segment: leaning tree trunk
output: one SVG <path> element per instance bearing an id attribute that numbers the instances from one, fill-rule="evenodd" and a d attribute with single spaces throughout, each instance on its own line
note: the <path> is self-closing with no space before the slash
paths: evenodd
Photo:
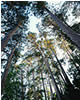
<path id="1" fill-rule="evenodd" d="M 64 70 L 61 63 L 60 62 L 57 57 L 53 50 L 52 51 L 52 52 L 56 59 L 59 65 L 63 75 L 67 83 L 67 84 L 71 85 L 71 83 L 69 79 Z"/>
<path id="2" fill-rule="evenodd" d="M 48 64 L 48 59 L 46 58 L 44 58 L 45 63 L 51 76 L 54 87 L 55 90 L 58 97 L 58 100 L 61 100 L 61 97 L 60 92 L 57 85 L 53 75 L 51 70 L 50 67 L 49 62 Z"/>
<path id="3" fill-rule="evenodd" d="M 49 82 L 48 80 L 49 84 L 49 85 L 51 93 L 51 100 L 53 100 L 53 92 L 52 88 L 49 77 L 49 73 L 48 72 L 48 76 Z"/>
<path id="4" fill-rule="evenodd" d="M 21 100 L 24 100 L 24 91 L 23 80 L 23 73 L 21 68 L 21 87 L 22 91 L 21 96 Z"/>
<path id="5" fill-rule="evenodd" d="M 41 75 L 43 87 L 44 90 L 45 100 L 47 100 L 46 92 L 44 83 L 43 74 L 41 70 Z"/>
<path id="6" fill-rule="evenodd" d="M 16 43 L 16 45 L 12 51 L 10 55 L 5 69 L 4 73 L 2 77 L 1 84 L 1 93 L 2 95 L 5 85 L 5 83 L 8 73 L 11 63 L 12 58 L 17 45 Z"/>
<path id="7" fill-rule="evenodd" d="M 7 44 L 9 40 L 15 33 L 21 25 L 21 22 L 19 22 L 17 26 L 10 32 L 9 32 L 7 36 L 5 36 L 5 38 L 1 40 L 1 52 Z"/>
<path id="8" fill-rule="evenodd" d="M 37 100 L 36 93 L 36 86 L 35 82 L 35 78 L 34 74 L 35 76 L 34 72 L 35 71 L 32 72 L 33 78 L 33 83 L 34 87 L 33 94 L 34 100 Z M 34 69 L 33 65 L 32 66 Z"/>
<path id="9" fill-rule="evenodd" d="M 61 100 L 61 95 L 57 85 L 52 72 L 50 68 L 50 66 L 48 60 L 45 56 L 43 52 L 39 46 L 37 47 L 38 49 L 41 53 L 44 61 L 47 67 L 49 74 L 50 72 L 51 77 L 54 87 L 55 90 L 58 98 L 58 100 Z M 35 45 L 38 45 L 36 43 L 35 41 Z"/>
<path id="10" fill-rule="evenodd" d="M 80 67 L 79 69 L 80 66 L 77 66 L 75 61 L 73 57 L 67 48 L 68 47 L 65 47 L 67 51 L 66 52 L 69 57 L 72 61 L 76 68 L 79 72 L 80 74 Z M 78 65 L 79 65 L 79 64 L 78 63 Z"/>
<path id="11" fill-rule="evenodd" d="M 66 52 L 69 57 L 73 62 L 73 63 L 79 72 L 80 74 L 80 71 L 79 66 L 77 66 L 73 57 L 70 52 L 69 48 L 67 47 L 65 42 L 63 40 L 64 46 L 64 47 L 66 50 Z M 64 39 L 63 35 L 62 38 Z M 79 64 L 78 63 L 78 65 L 79 65 Z"/>
<path id="12" fill-rule="evenodd" d="M 78 34 L 69 27 L 64 23 L 56 16 L 52 13 L 45 7 L 44 7 L 47 12 L 48 12 L 51 17 L 62 30 L 62 31 L 66 33 L 66 34 L 76 45 L 79 49 L 80 51 L 80 35 Z"/>

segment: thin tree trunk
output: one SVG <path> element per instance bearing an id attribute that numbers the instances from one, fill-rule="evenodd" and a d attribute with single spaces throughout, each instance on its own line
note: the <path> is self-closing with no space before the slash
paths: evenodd
<path id="1" fill-rule="evenodd" d="M 65 79 L 64 78 L 61 73 L 59 73 L 61 78 L 64 83 L 66 83 Z"/>
<path id="2" fill-rule="evenodd" d="M 62 42 L 64 43 L 64 47 L 62 47 L 66 49 L 66 52 L 69 57 L 73 62 L 73 63 L 79 72 L 80 74 L 80 71 L 79 66 L 77 66 L 72 55 L 71 54 L 69 48 L 67 47 L 65 42 L 63 40 Z M 62 38 L 65 40 L 64 36 L 62 34 Z M 60 39 L 59 39 L 60 41 L 62 40 Z M 78 63 L 78 65 L 79 65 L 79 64 Z"/>
<path id="3" fill-rule="evenodd" d="M 65 79 L 59 71 L 59 73 L 64 83 L 66 82 Z M 51 58 L 53 59 L 52 55 Z M 58 68 L 57 66 L 58 70 L 60 69 Z M 53 67 L 54 67 L 54 66 L 53 65 Z"/>
<path id="4" fill-rule="evenodd" d="M 76 68 L 79 72 L 80 74 L 80 71 L 79 66 L 77 66 L 72 55 L 71 55 L 69 51 L 67 51 L 67 55 L 69 56 Z M 78 65 L 79 65 L 79 64 L 78 63 Z"/>
<path id="5" fill-rule="evenodd" d="M 61 75 L 59 75 L 59 77 L 61 81 L 61 83 L 60 83 L 62 87 L 61 88 L 63 94 L 64 92 L 64 87 L 65 89 L 64 85 L 65 87 L 65 83 L 62 79 Z M 63 82 L 64 82 L 64 83 L 63 84 Z"/>
<path id="6" fill-rule="evenodd" d="M 17 95 L 18 91 L 17 90 L 17 86 L 15 86 L 16 92 L 16 100 L 18 99 Z M 16 78 L 16 82 L 17 84 L 17 80 Z"/>
<path id="7" fill-rule="evenodd" d="M 69 48 L 67 47 L 65 42 L 63 40 L 64 46 L 64 47 L 67 51 L 66 52 L 67 54 L 73 62 L 73 63 L 79 72 L 80 74 L 80 71 L 79 66 L 77 66 L 72 55 L 71 54 Z M 64 39 L 63 35 L 62 38 Z M 78 65 L 79 65 L 79 64 L 78 63 Z"/>
<path id="8" fill-rule="evenodd" d="M 2 41 L 1 39 L 1 52 L 7 44 L 9 40 L 15 33 L 20 26 L 21 24 L 21 22 L 19 22 L 19 24 L 10 32 L 8 34 Z"/>
<path id="9" fill-rule="evenodd" d="M 56 16 L 52 13 L 45 7 L 44 7 L 47 12 L 48 12 L 51 17 L 62 30 L 62 31 L 66 33 L 66 34 L 76 45 L 79 49 L 80 51 L 80 35 L 78 34 L 69 27 L 64 23 Z"/>
<path id="10" fill-rule="evenodd" d="M 35 83 L 34 72 L 32 73 L 33 77 L 33 81 L 34 87 L 34 93 L 35 91 Z"/>
<path id="11" fill-rule="evenodd" d="M 10 55 L 5 69 L 4 73 L 2 77 L 1 84 L 1 93 L 2 95 L 5 85 L 5 83 L 8 73 L 11 63 L 12 58 L 17 45 L 16 43 L 16 45 L 12 51 Z"/>
<path id="12" fill-rule="evenodd" d="M 64 70 L 61 63 L 60 62 L 57 57 L 53 50 L 52 51 L 52 52 L 56 59 L 60 67 L 64 77 L 67 83 L 67 84 L 71 85 L 71 83 Z"/>
<path id="13" fill-rule="evenodd" d="M 49 77 L 49 73 L 48 76 L 48 81 L 49 79 L 48 83 L 49 81 L 49 85 L 51 93 L 51 100 L 53 100 L 53 92 L 52 88 Z"/>
<path id="14" fill-rule="evenodd" d="M 69 56 L 76 68 L 79 72 L 80 74 L 80 71 L 79 66 L 77 66 L 73 57 L 67 47 L 66 48 L 68 57 Z M 79 65 L 79 64 L 78 63 L 78 65 Z"/>
<path id="15" fill-rule="evenodd" d="M 60 93 L 59 89 L 58 88 L 55 80 L 51 70 L 50 67 L 49 62 L 48 64 L 48 59 L 46 58 L 47 59 L 44 58 L 45 63 L 51 76 L 52 80 L 56 93 L 58 97 L 58 100 L 61 100 Z"/>
<path id="16" fill-rule="evenodd" d="M 23 73 L 21 68 L 21 85 L 22 91 L 21 96 L 21 100 L 24 100 L 24 93 L 23 82 Z"/>
<path id="17" fill-rule="evenodd" d="M 44 90 L 45 100 L 47 100 L 46 92 L 44 83 L 43 74 L 41 70 L 41 75 L 43 87 Z"/>
<path id="18" fill-rule="evenodd" d="M 26 72 L 26 76 L 27 80 L 26 78 L 28 86 L 27 84 L 27 86 L 29 90 L 30 84 L 29 76 L 27 75 L 29 68 L 28 66 L 27 71 L 25 68 Z"/>
<path id="19" fill-rule="evenodd" d="M 62 66 L 62 65 L 58 59 L 56 55 L 52 49 L 51 48 L 49 49 L 55 57 L 59 65 L 64 77 L 67 83 L 71 85 L 71 83 L 68 78 Z M 45 39 L 47 42 L 46 38 Z"/>
<path id="20" fill-rule="evenodd" d="M 57 75 L 57 79 L 60 89 L 61 94 L 62 92 L 62 86 L 60 77 Z"/>
<path id="21" fill-rule="evenodd" d="M 49 94 L 47 89 L 47 85 L 46 88 L 47 100 L 50 100 Z"/>
<path id="22" fill-rule="evenodd" d="M 45 56 L 43 52 L 39 46 L 38 47 L 38 48 L 42 55 L 44 61 L 48 69 L 49 74 L 50 73 L 54 87 L 55 90 L 58 98 L 58 100 L 61 100 L 61 95 L 56 83 L 54 77 L 50 68 L 50 66 L 48 60 Z M 35 41 L 35 45 L 38 45 L 36 43 Z"/>
<path id="23" fill-rule="evenodd" d="M 35 100 L 37 100 L 36 94 L 36 90 L 35 86 L 36 88 L 35 83 L 34 70 L 32 73 L 33 77 L 33 81 L 34 87 L 34 92 L 33 90 L 34 95 L 33 95 Z M 33 66 L 32 65 L 32 67 L 33 67 Z"/>

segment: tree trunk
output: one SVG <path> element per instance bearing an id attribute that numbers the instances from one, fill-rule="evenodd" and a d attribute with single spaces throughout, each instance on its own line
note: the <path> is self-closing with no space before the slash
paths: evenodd
<path id="1" fill-rule="evenodd" d="M 77 66 L 73 57 L 70 53 L 68 49 L 67 48 L 67 52 L 66 52 L 69 57 L 72 61 L 76 68 L 79 72 L 80 74 L 80 69 L 79 68 L 80 66 Z M 79 65 L 79 64 L 78 63 L 78 65 Z"/>
<path id="2" fill-rule="evenodd" d="M 67 84 L 71 85 L 71 83 L 64 70 L 61 63 L 60 62 L 57 57 L 53 50 L 52 51 L 52 52 L 56 59 L 59 65 L 63 75 L 67 83 Z"/>
<path id="3" fill-rule="evenodd" d="M 61 78 L 64 83 L 66 83 L 65 79 L 64 78 L 61 73 L 59 73 Z"/>
<path id="4" fill-rule="evenodd" d="M 48 80 L 49 84 L 49 85 L 51 93 L 51 100 L 53 100 L 53 92 L 52 88 L 49 77 L 49 73 L 48 76 L 49 82 Z"/>
<path id="5" fill-rule="evenodd" d="M 71 55 L 69 48 L 66 46 L 66 43 L 63 41 L 65 50 L 66 49 L 66 52 L 69 57 L 73 61 L 73 63 L 79 72 L 80 74 L 80 69 L 79 69 L 79 66 L 77 66 L 74 59 L 74 57 Z M 64 39 L 63 35 L 62 37 Z M 79 64 L 78 65 L 79 65 Z"/>
<path id="6" fill-rule="evenodd" d="M 5 69 L 4 73 L 2 77 L 1 84 L 1 93 L 2 95 L 5 85 L 5 83 L 8 73 L 11 63 L 12 58 L 17 45 L 16 43 L 16 45 L 12 51 L 10 55 Z"/>
<path id="7" fill-rule="evenodd" d="M 45 56 L 43 52 L 39 46 L 38 47 L 38 48 L 42 55 L 44 61 L 48 69 L 48 71 L 51 76 L 51 77 L 53 84 L 55 90 L 58 98 L 58 100 L 61 100 L 61 96 L 60 92 L 58 88 L 55 80 L 51 70 L 50 67 L 49 62 L 48 64 L 48 60 Z M 35 44 L 36 44 L 36 43 L 35 42 Z"/>
<path id="8" fill-rule="evenodd" d="M 47 59 L 44 58 L 45 63 L 51 76 L 54 87 L 55 90 L 58 97 L 58 100 L 61 100 L 60 92 L 58 88 L 55 80 L 51 70 L 50 67 L 49 62 L 48 64 L 48 59 L 46 58 Z"/>
<path id="9" fill-rule="evenodd" d="M 41 70 L 41 75 L 43 87 L 44 90 L 45 100 L 47 100 L 46 92 L 44 83 L 43 74 Z"/>
<path id="10" fill-rule="evenodd" d="M 28 71 L 26 71 L 26 76 L 27 80 L 26 78 L 27 82 L 28 86 L 27 85 L 29 91 L 30 84 L 30 80 L 28 74 L 27 76 Z M 29 70 L 29 69 L 30 68 L 26 69 Z"/>
<path id="11" fill-rule="evenodd" d="M 15 86 L 16 96 L 15 100 L 16 99 L 17 100 L 18 99 L 17 92 L 18 94 L 17 87 L 18 86 Z M 16 78 L 16 82 L 17 84 L 17 80 Z"/>
<path id="12" fill-rule="evenodd" d="M 21 100 L 24 100 L 24 92 L 23 81 L 23 73 L 21 68 L 21 85 L 22 91 L 21 96 Z"/>
<path id="13" fill-rule="evenodd" d="M 19 22 L 19 24 L 10 32 L 8 34 L 2 41 L 1 39 L 1 52 L 7 44 L 9 40 L 14 34 L 21 25 L 21 22 Z"/>
<path id="14" fill-rule="evenodd" d="M 76 45 L 79 49 L 80 51 L 80 34 L 78 34 L 69 27 L 64 23 L 56 16 L 49 11 L 46 7 L 44 7 L 47 12 L 48 12 L 51 17 L 62 30 L 62 31 L 66 33 L 66 34 Z"/>
<path id="15" fill-rule="evenodd" d="M 33 78 L 33 82 L 34 88 L 33 92 L 34 100 L 37 100 L 36 93 L 36 87 L 35 80 L 34 71 L 32 72 Z M 33 66 L 32 65 L 32 67 L 33 67 Z"/>

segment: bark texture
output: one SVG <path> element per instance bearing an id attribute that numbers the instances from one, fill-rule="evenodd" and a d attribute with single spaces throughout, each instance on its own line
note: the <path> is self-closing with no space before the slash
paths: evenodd
<path id="1" fill-rule="evenodd" d="M 3 39 L 1 41 L 1 51 L 4 49 L 7 44 L 9 40 L 15 33 L 17 31 L 21 24 L 21 22 L 18 22 L 20 23 L 16 26 L 15 27 L 12 31 L 9 32 L 7 36 Z"/>
<path id="2" fill-rule="evenodd" d="M 75 32 L 75 31 L 72 30 L 69 26 L 64 23 L 56 16 L 52 13 L 45 7 L 44 7 L 47 12 L 48 12 L 51 17 L 61 29 L 65 34 L 66 32 L 66 35 L 74 42 L 72 43 L 76 43 L 75 44 L 79 49 L 80 51 L 80 34 Z"/>
<path id="3" fill-rule="evenodd" d="M 1 93 L 2 95 L 5 85 L 5 83 L 8 73 L 11 63 L 14 52 L 16 48 L 17 44 L 16 45 L 12 51 L 10 55 L 5 69 L 4 73 L 2 77 L 1 84 Z"/>

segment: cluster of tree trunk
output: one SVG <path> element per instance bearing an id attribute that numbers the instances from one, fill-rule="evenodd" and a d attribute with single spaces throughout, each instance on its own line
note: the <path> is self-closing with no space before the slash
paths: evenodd
<path id="1" fill-rule="evenodd" d="M 64 23 L 56 16 L 52 13 L 45 7 L 43 8 L 48 12 L 51 17 L 61 29 L 73 42 L 73 43 L 77 44 L 76 45 L 79 49 L 80 51 L 80 35 L 79 34 L 75 32 L 69 27 Z M 39 49 L 41 53 L 45 63 L 47 67 L 48 71 L 51 76 L 52 81 L 57 95 L 58 100 L 62 100 L 60 91 L 57 85 L 53 74 L 51 70 L 50 65 L 47 58 L 45 56 L 41 49 L 38 47 L 38 49 Z M 5 86 L 5 83 L 8 73 L 11 63 L 14 52 L 16 48 L 17 44 L 16 44 L 10 55 L 5 69 L 4 73 L 2 77 L 1 84 L 1 92 L 2 94 Z M 3 50 L 6 46 L 9 40 L 14 34 L 18 29 L 20 27 L 21 23 L 21 22 L 6 36 L 1 42 L 1 50 Z M 61 70 L 64 77 L 67 85 L 71 86 L 73 89 L 73 87 L 64 70 L 61 63 L 60 62 L 58 58 L 54 52 L 53 50 L 52 52 L 53 54 L 56 59 L 58 64 L 59 64 L 60 68 L 60 70 Z M 43 75 L 41 71 L 41 73 L 42 81 L 44 90 L 45 92 L 44 80 L 43 79 Z M 52 91 L 50 82 L 49 83 L 51 92 L 52 94 Z M 33 75 L 33 83 L 35 83 L 34 80 L 34 72 Z M 24 100 L 24 97 L 22 93 L 22 100 Z M 46 91 L 45 93 L 45 100 L 46 100 L 47 96 L 46 98 Z M 22 81 L 23 84 L 23 77 L 21 77 Z M 35 92 L 35 88 L 34 86 L 34 90 Z M 23 93 L 23 89 L 22 87 L 22 91 Z"/>
<path id="2" fill-rule="evenodd" d="M 76 31 L 74 31 L 69 27 L 67 26 L 69 25 L 67 25 L 60 20 L 57 16 L 50 12 L 50 10 L 45 7 L 43 8 L 48 12 L 51 17 L 61 29 L 73 42 L 79 49 L 80 51 L 80 34 L 75 32 Z"/>

